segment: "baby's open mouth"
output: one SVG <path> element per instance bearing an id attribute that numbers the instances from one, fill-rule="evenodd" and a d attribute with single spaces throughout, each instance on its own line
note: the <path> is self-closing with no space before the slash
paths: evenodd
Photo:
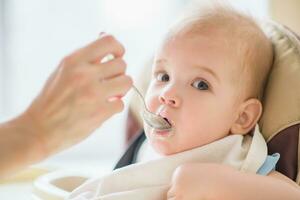
<path id="1" fill-rule="evenodd" d="M 169 119 L 165 117 L 163 118 L 172 128 L 172 123 L 168 120 Z"/>
<path id="2" fill-rule="evenodd" d="M 153 132 L 153 136 L 157 139 L 164 140 L 173 136 L 174 134 L 173 127 L 174 129 L 172 121 L 165 117 L 160 116 L 164 119 L 164 121 L 172 128 L 163 130 L 154 129 Z"/>

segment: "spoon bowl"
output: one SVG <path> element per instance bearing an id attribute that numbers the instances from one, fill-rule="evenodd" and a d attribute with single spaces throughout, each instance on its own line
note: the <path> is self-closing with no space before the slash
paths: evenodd
<path id="1" fill-rule="evenodd" d="M 142 117 L 145 123 L 149 126 L 155 129 L 159 130 L 168 131 L 172 129 L 172 127 L 170 123 L 162 117 L 156 114 L 151 112 L 147 109 L 145 101 L 143 96 L 139 90 L 133 85 L 132 87 L 134 90 L 138 95 L 143 103 L 143 108 L 144 106 L 142 113 Z"/>

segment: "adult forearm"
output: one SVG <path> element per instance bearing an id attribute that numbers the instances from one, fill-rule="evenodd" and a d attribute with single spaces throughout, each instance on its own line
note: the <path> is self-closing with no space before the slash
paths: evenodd
<path id="1" fill-rule="evenodd" d="M 0 178 L 7 176 L 26 166 L 38 161 L 47 156 L 43 148 L 43 145 L 39 138 L 37 137 L 35 128 L 31 122 L 23 115 L 19 116 L 19 117 L 7 122 L 0 125 Z"/>

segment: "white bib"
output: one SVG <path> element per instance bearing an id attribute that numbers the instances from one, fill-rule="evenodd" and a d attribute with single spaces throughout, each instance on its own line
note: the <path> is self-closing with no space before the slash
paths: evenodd
<path id="1" fill-rule="evenodd" d="M 78 200 L 122 200 L 126 199 L 135 200 L 163 200 L 166 196 L 173 172 L 180 164 L 195 162 L 204 162 L 217 163 L 229 165 L 238 170 L 252 173 L 256 173 L 258 169 L 262 166 L 267 156 L 267 147 L 264 139 L 257 129 L 253 137 L 249 136 L 231 135 L 207 145 L 183 152 L 145 162 L 136 163 L 116 170 L 106 176 L 89 181 L 77 189 L 70 195 L 69 199 Z"/>

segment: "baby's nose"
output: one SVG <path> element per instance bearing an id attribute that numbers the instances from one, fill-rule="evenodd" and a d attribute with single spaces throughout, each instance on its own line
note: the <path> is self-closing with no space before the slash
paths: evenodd
<path id="1" fill-rule="evenodd" d="M 161 104 L 170 105 L 168 106 L 178 107 L 180 105 L 180 101 L 178 97 L 174 96 L 169 96 L 165 94 L 163 94 L 159 96 L 159 100 Z"/>

